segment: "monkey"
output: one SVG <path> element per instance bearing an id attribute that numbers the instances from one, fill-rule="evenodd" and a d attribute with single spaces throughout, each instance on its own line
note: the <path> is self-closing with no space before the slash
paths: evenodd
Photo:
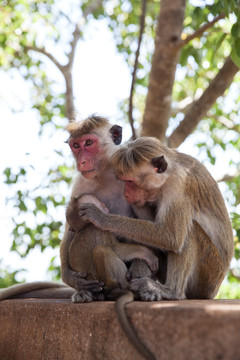
<path id="1" fill-rule="evenodd" d="M 82 204 L 79 209 L 79 214 L 84 221 L 89 221 L 100 229 L 125 237 L 141 244 L 160 249 L 167 253 L 167 269 L 165 282 L 156 282 L 144 277 L 131 280 L 130 288 L 133 292 L 137 292 L 143 301 L 150 287 L 159 293 L 159 298 L 168 300 L 193 299 L 210 299 L 215 296 L 230 264 L 234 249 L 232 227 L 223 198 L 217 184 L 208 171 L 199 161 L 192 157 L 165 146 L 159 140 L 149 137 L 142 137 L 122 147 L 112 155 L 112 163 L 118 178 L 124 182 L 124 196 L 132 206 L 138 218 L 128 218 L 121 215 L 105 214 L 93 204 Z M 149 207 L 155 208 L 155 221 L 144 220 L 144 209 Z"/>
<path id="2" fill-rule="evenodd" d="M 116 145 L 121 144 L 122 130 L 118 125 L 111 126 L 105 118 L 93 116 L 80 123 L 76 122 L 70 123 L 67 128 L 70 134 L 68 142 L 70 146 L 77 163 L 77 168 L 80 173 L 74 184 L 70 203 L 66 212 L 66 220 L 65 233 L 60 248 L 62 280 L 67 284 L 78 291 L 72 294 L 73 289 L 61 288 L 62 293 L 71 292 L 73 302 L 86 302 L 103 299 L 102 295 L 103 285 L 105 293 L 118 298 L 120 293 L 125 295 L 116 302 L 116 308 L 119 318 L 123 317 L 125 304 L 133 299 L 132 293 L 126 291 L 122 293 L 114 290 L 126 290 L 129 284 L 126 278 L 127 270 L 125 262 L 133 260 L 128 275 L 139 277 L 140 272 L 133 270 L 140 269 L 144 276 L 154 278 L 149 268 L 155 273 L 158 267 L 158 259 L 151 250 L 141 244 L 127 244 L 117 241 L 115 235 L 98 229 L 88 222 L 82 220 L 78 215 L 78 208 L 82 201 L 92 202 L 103 211 L 129 216 L 134 216 L 131 208 L 123 196 L 123 183 L 117 179 L 109 161 L 110 157 L 116 150 Z M 44 287 L 44 283 L 23 284 L 17 287 L 15 297 L 13 288 L 10 294 L 11 298 L 22 297 L 52 297 L 53 289 L 49 293 Z M 121 321 L 121 325 L 131 341 L 133 337 L 131 334 L 135 334 L 134 345 L 139 352 L 143 353 L 146 358 L 154 358 L 137 337 L 136 333 L 132 330 L 128 321 Z M 153 291 L 147 300 L 155 300 L 156 296 Z M 152 217 L 152 210 L 146 212 L 148 217 Z M 137 261 L 135 266 L 135 257 Z"/>
<path id="3" fill-rule="evenodd" d="M 111 156 L 121 142 L 122 136 L 122 128 L 117 125 L 111 126 L 106 118 L 92 116 L 82 122 L 73 122 L 67 126 L 70 136 L 68 142 L 76 161 L 79 174 L 73 187 L 71 199 L 66 212 L 66 231 L 60 247 L 62 278 L 65 283 L 78 291 L 73 297 L 74 302 L 86 302 L 96 300 L 103 289 L 103 282 L 107 292 L 118 285 L 122 288 L 126 289 L 128 284 L 126 280 L 127 268 L 124 263 L 138 257 L 146 261 L 154 273 L 158 266 L 158 259 L 148 248 L 134 244 L 127 244 L 116 241 L 115 235 L 100 230 L 78 217 L 78 207 L 84 202 L 88 201 L 93 203 L 105 212 L 109 212 L 122 215 L 133 216 L 131 208 L 123 195 L 123 183 L 117 179 L 109 161 Z"/>
<path id="4" fill-rule="evenodd" d="M 111 127 L 106 119 L 92 116 L 81 123 L 70 123 L 67 128 L 70 133 L 69 144 L 77 163 L 77 168 L 80 173 L 74 185 L 70 202 L 66 212 L 66 225 L 65 234 L 60 249 L 62 276 L 63 281 L 78 290 L 72 297 L 73 302 L 87 302 L 104 299 L 102 295 L 102 289 L 104 284 L 104 294 L 110 295 L 110 299 L 116 298 L 116 310 L 120 325 L 136 349 L 140 353 L 147 359 L 155 359 L 154 355 L 147 349 L 130 324 L 125 312 L 125 305 L 134 300 L 133 292 L 126 291 L 130 283 L 126 280 L 127 272 L 126 261 L 133 260 L 128 273 L 132 278 L 142 276 L 153 279 L 151 271 L 156 272 L 158 265 L 158 258 L 146 247 L 133 244 L 118 243 L 115 236 L 109 232 L 100 230 L 88 222 L 82 220 L 78 215 L 78 207 L 86 201 L 92 203 L 105 213 L 116 213 L 121 215 L 132 216 L 131 208 L 123 195 L 123 183 L 116 178 L 109 159 L 116 150 L 116 145 L 121 144 L 122 128 L 116 125 Z M 156 300 L 155 288 L 149 295 L 148 300 Z M 152 211 L 147 210 L 146 217 L 152 217 Z"/>

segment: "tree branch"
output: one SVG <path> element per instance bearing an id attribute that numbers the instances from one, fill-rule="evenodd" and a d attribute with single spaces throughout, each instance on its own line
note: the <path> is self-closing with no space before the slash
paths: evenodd
<path id="1" fill-rule="evenodd" d="M 201 37 L 204 32 L 208 29 L 210 28 L 217 22 L 221 19 L 222 19 L 227 15 L 223 14 L 220 14 L 210 22 L 207 23 L 202 26 L 192 34 L 188 36 L 183 40 L 181 40 L 178 44 L 179 47 L 183 47 L 184 46 L 188 43 L 195 38 Z"/>
<path id="2" fill-rule="evenodd" d="M 65 79 L 66 87 L 66 110 L 67 116 L 70 122 L 75 120 L 75 111 L 74 100 L 73 89 L 72 68 L 78 42 L 81 36 L 80 26 L 82 22 L 82 20 L 80 20 L 76 25 L 74 30 L 73 33 L 73 39 L 71 43 L 70 42 L 71 49 L 70 53 L 68 55 L 68 62 L 63 68 L 63 74 Z M 104 0 L 94 0 L 83 12 L 83 18 L 86 19 L 86 17 L 100 6 L 102 5 L 103 1 Z"/>
<path id="3" fill-rule="evenodd" d="M 94 0 L 96 1 L 92 1 L 89 5 L 90 6 L 87 6 L 83 12 L 83 17 L 86 19 L 87 16 L 99 8 L 102 4 L 104 0 Z"/>
<path id="4" fill-rule="evenodd" d="M 232 175 L 226 174 L 224 175 L 220 178 L 215 181 L 219 182 L 226 182 L 231 181 L 238 177 L 239 175 L 240 177 L 240 170 L 238 170 L 233 174 Z"/>
<path id="5" fill-rule="evenodd" d="M 138 62 L 142 40 L 142 38 L 144 30 L 146 11 L 146 6 L 147 0 L 142 0 L 142 12 L 140 18 L 140 26 L 138 44 L 135 60 L 134 67 L 132 75 L 132 79 L 130 92 L 129 101 L 129 119 L 132 131 L 132 138 L 136 140 L 136 134 L 134 126 L 133 111 L 133 97 L 135 82 L 136 77 L 136 73 L 138 66 Z"/>
<path id="6" fill-rule="evenodd" d="M 171 147 L 177 147 L 186 139 L 188 135 L 192 133 L 195 128 L 205 115 L 210 108 L 215 102 L 219 96 L 221 96 L 224 92 L 230 85 L 239 69 L 234 63 L 229 56 L 226 60 L 224 65 L 216 76 L 210 83 L 208 87 L 197 101 L 194 101 L 187 112 L 184 118 L 179 125 L 173 132 L 168 139 L 168 145 Z"/>
<path id="7" fill-rule="evenodd" d="M 240 124 L 236 124 L 236 125 L 231 121 L 225 117 L 223 116 L 215 116 L 209 115 L 209 117 L 212 117 L 216 119 L 216 121 L 217 121 L 227 128 L 231 130 L 233 130 L 240 133 Z"/>
<path id="8" fill-rule="evenodd" d="M 48 57 L 58 68 L 61 72 L 63 72 L 63 68 L 64 68 L 57 60 L 53 55 L 48 52 L 47 52 L 45 48 L 40 48 L 32 46 L 30 46 L 26 45 L 25 47 L 24 45 L 24 49 L 27 51 L 31 50 L 34 51 L 41 53 Z"/>
<path id="9" fill-rule="evenodd" d="M 47 52 L 45 48 L 40 48 L 32 46 L 26 46 L 23 48 L 27 51 L 32 50 L 40 53 L 48 57 L 58 68 L 61 72 L 65 80 L 66 90 L 65 94 L 66 98 L 66 115 L 70 122 L 74 119 L 75 115 L 75 111 L 73 97 L 72 73 L 72 63 L 75 52 L 76 43 L 75 45 L 76 38 L 72 43 L 75 49 L 71 51 L 69 58 L 69 62 L 65 66 L 61 65 L 53 55 L 48 52 Z"/>
<path id="10" fill-rule="evenodd" d="M 77 43 L 81 36 L 81 32 L 80 31 L 79 26 L 80 25 L 76 24 L 75 29 L 73 33 L 73 39 L 70 44 L 71 48 L 71 50 L 69 54 L 68 55 L 68 64 L 64 67 L 70 67 L 72 68 L 74 58 L 76 50 Z"/>

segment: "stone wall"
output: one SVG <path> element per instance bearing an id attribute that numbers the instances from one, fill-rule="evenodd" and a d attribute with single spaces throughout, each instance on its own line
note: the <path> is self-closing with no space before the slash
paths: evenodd
<path id="1" fill-rule="evenodd" d="M 113 360 L 143 359 L 129 342 L 118 323 L 113 302 L 97 302 L 86 304 L 73 304 L 67 300 L 56 300 L 21 299 L 2 301 L 0 305 L 0 360 Z M 192 300 L 190 301 L 169 301 L 148 303 L 136 302 L 127 305 L 127 313 L 139 336 L 158 359 L 171 360 L 240 360 L 240 300 L 224 300 L 198 301 Z"/>

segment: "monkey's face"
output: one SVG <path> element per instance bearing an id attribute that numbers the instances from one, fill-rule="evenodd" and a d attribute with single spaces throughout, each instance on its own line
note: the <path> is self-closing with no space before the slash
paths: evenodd
<path id="1" fill-rule="evenodd" d="M 126 175 L 119 175 L 118 178 L 123 181 L 124 181 L 125 185 L 124 191 L 124 195 L 127 201 L 131 204 L 138 207 L 142 207 L 148 202 L 154 202 L 158 197 L 159 191 L 165 182 L 167 178 L 167 174 L 165 172 L 167 168 L 164 162 L 164 169 L 159 171 L 159 166 L 156 166 L 156 158 L 154 158 L 151 163 L 140 166 L 137 170 L 135 168 L 134 174 Z M 162 165 L 162 157 L 161 158 L 161 167 Z"/>
<path id="2" fill-rule="evenodd" d="M 75 158 L 77 166 L 78 171 L 81 172 L 82 176 L 87 179 L 92 179 L 96 177 L 101 168 L 103 161 L 103 148 L 101 144 L 100 140 L 98 136 L 94 134 L 85 134 L 79 137 L 74 137 L 70 138 L 69 143 L 71 149 Z"/>
<path id="3" fill-rule="evenodd" d="M 153 185 L 150 189 L 148 185 L 149 174 L 150 173 L 146 174 L 141 173 L 133 177 L 129 176 L 119 176 L 120 180 L 124 181 L 125 186 L 124 187 L 124 195 L 127 201 L 131 204 L 138 207 L 143 207 L 147 201 L 148 202 L 154 201 L 158 193 L 158 188 L 156 189 Z M 152 183 L 152 178 L 150 182 Z"/>
<path id="4" fill-rule="evenodd" d="M 121 180 L 123 180 L 125 185 L 124 188 L 124 195 L 128 203 L 139 207 L 145 206 L 144 205 L 146 201 L 146 191 L 138 186 L 135 179 L 134 178 L 122 177 Z"/>

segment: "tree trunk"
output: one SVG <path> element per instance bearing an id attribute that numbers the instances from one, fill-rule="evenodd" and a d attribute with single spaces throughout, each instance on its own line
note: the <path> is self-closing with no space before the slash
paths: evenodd
<path id="1" fill-rule="evenodd" d="M 154 136 L 165 142 L 165 135 L 171 110 L 172 91 L 174 80 L 176 67 L 181 49 L 177 44 L 180 42 L 185 10 L 186 0 L 162 0 L 156 31 L 155 45 L 155 49 L 152 61 L 152 66 L 150 74 L 148 92 L 145 111 L 143 118 L 142 131 L 142 136 Z"/>

